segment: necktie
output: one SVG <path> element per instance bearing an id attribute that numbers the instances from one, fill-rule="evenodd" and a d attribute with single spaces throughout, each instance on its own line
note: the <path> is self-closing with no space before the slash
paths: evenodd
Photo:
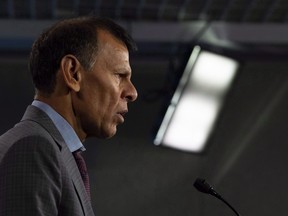
<path id="1" fill-rule="evenodd" d="M 83 181 L 84 183 L 85 188 L 89 198 L 90 198 L 90 185 L 88 173 L 85 161 L 81 154 L 81 151 L 75 151 L 77 152 L 73 152 L 73 154 L 77 164 L 79 170 Z"/>

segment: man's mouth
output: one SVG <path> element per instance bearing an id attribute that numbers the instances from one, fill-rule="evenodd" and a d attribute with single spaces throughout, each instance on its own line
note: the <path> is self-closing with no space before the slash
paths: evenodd
<path id="1" fill-rule="evenodd" d="M 124 116 L 129 112 L 127 111 L 124 111 L 117 113 L 123 116 L 124 119 Z"/>
<path id="2" fill-rule="evenodd" d="M 122 123 L 124 122 L 125 116 L 128 112 L 128 110 L 126 110 L 116 113 L 120 116 Z"/>

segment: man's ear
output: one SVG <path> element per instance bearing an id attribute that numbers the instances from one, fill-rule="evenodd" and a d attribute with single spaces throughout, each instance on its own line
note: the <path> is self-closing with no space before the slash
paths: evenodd
<path id="1" fill-rule="evenodd" d="M 68 88 L 76 92 L 79 92 L 80 88 L 81 76 L 81 70 L 82 68 L 80 63 L 76 57 L 72 55 L 68 54 L 70 55 L 66 55 L 61 59 L 60 68 L 61 73 L 62 71 L 63 77 L 63 78 Z"/>

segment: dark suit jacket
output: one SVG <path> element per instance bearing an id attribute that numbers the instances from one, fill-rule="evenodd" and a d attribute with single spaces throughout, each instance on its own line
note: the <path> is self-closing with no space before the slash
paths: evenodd
<path id="1" fill-rule="evenodd" d="M 49 117 L 41 110 L 33 106 L 29 106 L 26 111 L 21 122 L 0 137 L 0 216 L 40 216 L 44 215 L 51 216 L 83 216 L 94 216 L 90 201 L 87 194 L 77 166 L 74 157 L 68 148 L 59 132 Z"/>

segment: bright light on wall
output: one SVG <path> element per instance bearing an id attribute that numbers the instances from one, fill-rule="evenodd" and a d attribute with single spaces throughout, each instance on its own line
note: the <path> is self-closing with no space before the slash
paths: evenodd
<path id="1" fill-rule="evenodd" d="M 198 152 L 202 151 L 212 130 L 218 114 L 223 103 L 224 96 L 227 93 L 235 75 L 239 63 L 232 59 L 206 51 L 201 51 L 200 47 L 197 46 L 193 51 L 177 88 L 154 141 L 156 145 L 163 145 L 181 150 L 193 152 Z"/>

